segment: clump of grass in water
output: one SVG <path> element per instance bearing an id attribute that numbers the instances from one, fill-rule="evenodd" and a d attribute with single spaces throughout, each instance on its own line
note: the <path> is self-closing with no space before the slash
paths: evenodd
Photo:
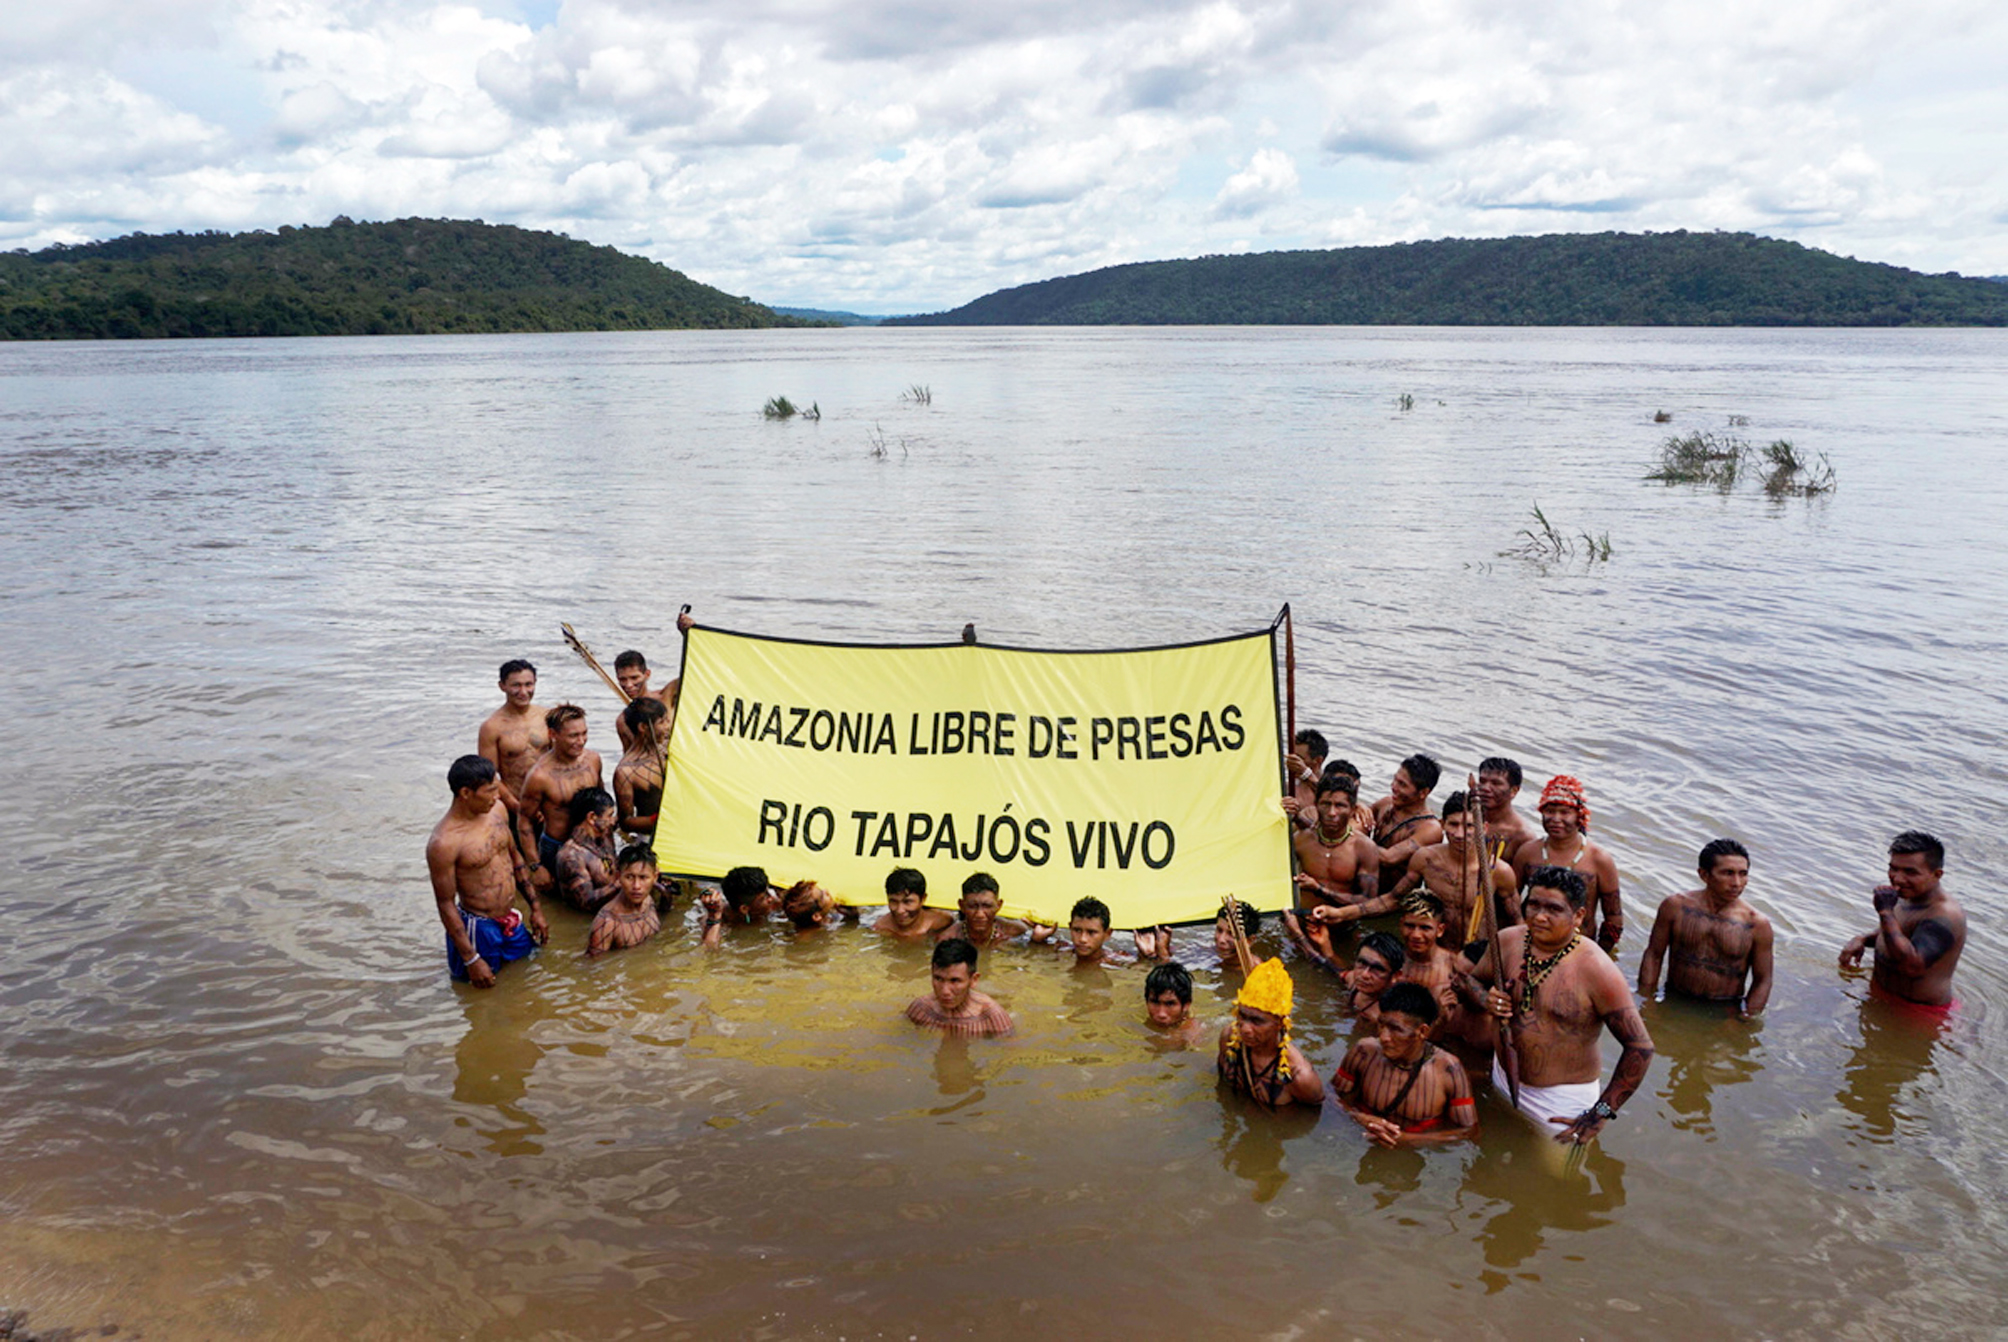
<path id="1" fill-rule="evenodd" d="M 1733 487 L 1751 451 L 1749 443 L 1736 437 L 1696 431 L 1690 434 L 1670 437 L 1662 444 L 1659 466 L 1647 475 L 1646 479 L 1667 484 L 1713 484 L 1725 491 Z"/>
<path id="2" fill-rule="evenodd" d="M 768 399 L 763 408 L 763 417 L 773 420 L 785 420 L 798 416 L 810 421 L 819 421 L 821 416 L 819 404 L 814 403 L 806 409 L 798 407 L 786 395 Z"/>
<path id="3" fill-rule="evenodd" d="M 1732 427 L 1747 427 L 1750 422 L 1748 415 L 1738 414 L 1731 414 L 1728 418 L 1728 424 Z"/>
<path id="4" fill-rule="evenodd" d="M 1670 423 L 1673 418 L 1671 413 L 1663 410 L 1655 411 L 1653 418 L 1653 422 L 1658 423 Z"/>
<path id="5" fill-rule="evenodd" d="M 913 384 L 899 397 L 902 401 L 923 406 L 931 406 L 932 395 L 930 386 L 922 384 Z"/>
<path id="6" fill-rule="evenodd" d="M 1411 411 L 1414 407 L 1414 398 L 1412 394 L 1403 393 L 1398 398 L 1398 408 L 1402 411 L 1406 412 Z"/>
<path id="7" fill-rule="evenodd" d="M 874 460 L 886 460 L 889 455 L 887 440 L 881 426 L 876 421 L 868 435 L 868 453 Z M 906 439 L 902 436 L 898 441 L 903 459 L 911 454 Z"/>
<path id="8" fill-rule="evenodd" d="M 1594 536 L 1585 531 L 1572 536 L 1565 533 L 1550 520 L 1537 503 L 1532 510 L 1534 526 L 1522 529 L 1518 534 L 1524 539 L 1520 545 L 1501 553 L 1503 557 L 1516 557 L 1545 563 L 1560 562 L 1580 556 L 1588 563 L 1609 561 L 1613 548 L 1607 531 Z"/>
<path id="9" fill-rule="evenodd" d="M 1772 498 L 1806 497 L 1834 491 L 1835 478 L 1829 461 L 1822 452 L 1816 460 L 1802 458 L 1789 440 L 1776 440 L 1762 451 L 1769 468 L 1762 486 Z"/>

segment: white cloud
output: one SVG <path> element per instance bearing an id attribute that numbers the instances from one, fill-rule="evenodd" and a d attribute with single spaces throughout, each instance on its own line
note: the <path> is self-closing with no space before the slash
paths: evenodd
<path id="1" fill-rule="evenodd" d="M 1336 245 L 1558 229 L 1748 228 L 1932 270 L 2008 271 L 2008 100 L 1988 55 L 2008 47 L 2008 14 L 1976 0 L 1927 0 L 1901 11 L 1840 0 L 1790 0 L 1772 7 L 1675 0 L 1650 8 L 1584 0 L 1368 0 L 1337 7 L 1290 0 L 1028 0 L 986 7 L 935 0 L 566 0 L 533 30 L 513 0 L 80 0 L 22 10 L 0 35 L 0 232 L 14 245 L 171 228 L 245 227 L 417 213 L 513 222 L 638 249 L 737 294 L 876 310 L 946 306 L 1005 285 L 1127 260 L 1263 247 Z"/>

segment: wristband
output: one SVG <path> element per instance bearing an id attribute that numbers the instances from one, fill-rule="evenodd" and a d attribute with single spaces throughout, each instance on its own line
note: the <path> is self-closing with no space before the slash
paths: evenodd
<path id="1" fill-rule="evenodd" d="M 1600 1099 L 1579 1117 L 1579 1122 L 1583 1118 L 1594 1118 L 1599 1121 L 1607 1122 L 1617 1117 L 1617 1111 L 1613 1108 L 1604 1099 Z"/>

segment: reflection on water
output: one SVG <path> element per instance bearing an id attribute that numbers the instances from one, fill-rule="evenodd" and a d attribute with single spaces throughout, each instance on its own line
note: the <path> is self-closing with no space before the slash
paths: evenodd
<path id="1" fill-rule="evenodd" d="M 0 1298 L 51 1322 L 135 1321 L 149 1337 L 865 1337 L 1079 1330 L 1085 1279 L 1131 1331 L 1639 1336 L 1673 1318 L 1734 1336 L 1991 1336 L 2008 1238 L 2008 1084 L 1986 1006 L 2002 994 L 2007 907 L 1978 874 L 2008 869 L 1990 801 L 2006 785 L 2008 402 L 2004 332 L 1103 331 L 753 333 L 0 347 L 0 627 L 8 755 L 23 778 L 0 909 L 13 935 L 0 980 L 8 1026 L 0 1085 Z M 949 638 L 970 618 L 994 641 L 1094 648 L 1254 629 L 1287 599 L 1297 614 L 1300 716 L 1376 780 L 1419 747 L 1460 775 L 1494 752 L 1549 773 L 1584 777 L 1641 934 L 1658 897 L 1688 887 L 1699 842 L 1729 832 L 1753 849 L 1752 899 L 1779 927 L 1777 996 L 1760 1029 L 1674 1003 L 1650 1008 L 1659 1055 L 1646 1085 L 1581 1166 L 1489 1101 L 1477 1143 L 1420 1153 L 1373 1149 L 1341 1113 L 1268 1115 L 1216 1090 L 1211 1041 L 1236 985 L 1186 929 L 1203 1046 L 1167 1053 L 1144 1035 L 1139 968 L 1071 972 L 1054 951 L 1007 946 L 985 956 L 983 983 L 1019 1020 L 1011 1040 L 942 1042 L 899 1019 L 926 981 L 926 951 L 847 928 L 808 938 L 739 930 L 716 955 L 698 951 L 685 898 L 649 946 L 586 964 L 583 918 L 556 910 L 552 946 L 485 995 L 449 986 L 419 852 L 507 656 L 540 664 L 539 702 L 580 701 L 603 748 L 613 707 L 553 627 L 673 660 L 679 603 L 719 626 L 855 640 Z M 1933 1037 L 1862 1001 L 1832 966 L 1882 868 L 1882 836 L 1917 824 L 1950 841 L 1949 881 L 1973 916 L 1960 1022 Z M 1749 437 L 1827 453 L 1841 488 L 1811 507 L 1641 484 L 1663 407 L 1683 433 L 1750 416 Z M 1536 502 L 1563 527 L 1612 534 L 1610 563 L 1540 570 L 1500 557 Z M 1297 964 L 1295 1039 L 1327 1077 L 1351 1033 L 1329 978 Z M 767 424 L 757 408 L 780 387 L 825 406 L 820 424 Z M 873 425 L 911 447 L 895 461 L 869 454 Z"/>

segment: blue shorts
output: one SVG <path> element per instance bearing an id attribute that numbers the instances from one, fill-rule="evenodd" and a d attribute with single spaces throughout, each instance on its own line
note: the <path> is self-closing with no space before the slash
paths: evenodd
<path id="1" fill-rule="evenodd" d="M 557 855 L 563 845 L 563 840 L 554 839 L 549 834 L 538 834 L 538 863 L 556 879 L 557 873 Z"/>
<path id="2" fill-rule="evenodd" d="M 510 961 L 526 958 L 536 951 L 536 943 L 518 911 L 512 909 L 505 919 L 496 919 L 474 914 L 456 906 L 466 932 L 473 944 L 477 957 L 483 960 L 495 971 Z M 447 956 L 450 977 L 455 981 L 468 982 L 470 977 L 452 938 L 447 937 Z"/>

